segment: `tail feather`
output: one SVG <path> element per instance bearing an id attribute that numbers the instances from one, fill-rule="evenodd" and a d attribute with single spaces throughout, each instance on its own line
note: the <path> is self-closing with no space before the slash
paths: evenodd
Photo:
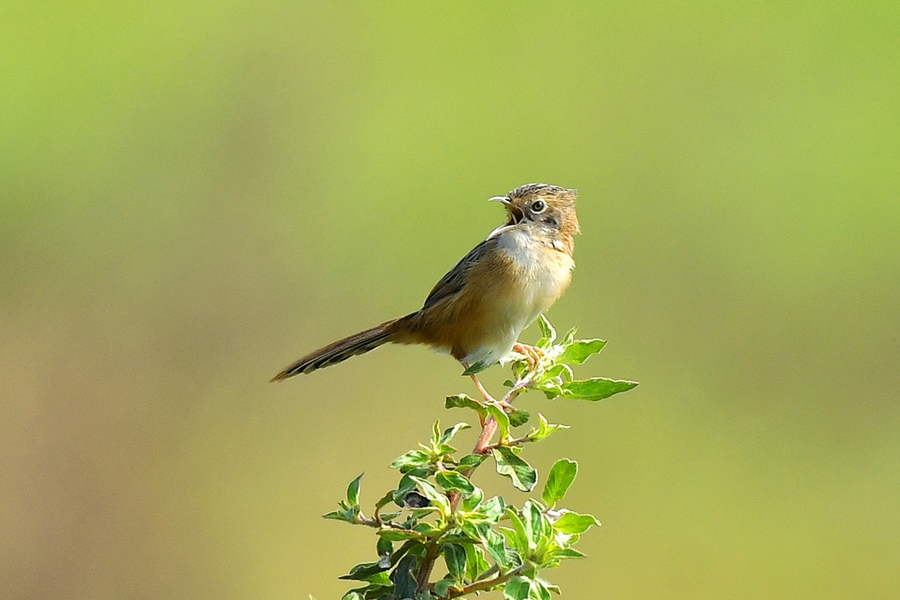
<path id="1" fill-rule="evenodd" d="M 347 337 L 332 343 L 309 354 L 298 360 L 273 377 L 272 382 L 282 380 L 301 373 L 310 373 L 316 370 L 336 364 L 356 355 L 363 354 L 391 341 L 391 336 L 395 333 L 393 326 L 402 319 L 396 319 Z"/>

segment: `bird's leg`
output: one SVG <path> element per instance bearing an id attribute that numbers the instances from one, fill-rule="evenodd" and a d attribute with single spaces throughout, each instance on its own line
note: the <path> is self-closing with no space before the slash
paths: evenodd
<path id="1" fill-rule="evenodd" d="M 496 403 L 495 399 L 490 395 L 478 379 L 475 374 L 471 374 L 470 376 L 473 381 L 487 403 Z"/>
<path id="2" fill-rule="evenodd" d="M 529 368 L 533 370 L 536 365 L 540 362 L 544 355 L 543 351 L 537 347 L 516 342 L 513 346 L 513 350 L 525 356 L 526 361 L 528 362 Z"/>
<path id="3" fill-rule="evenodd" d="M 512 405 L 502 400 L 496 400 L 488 393 L 475 374 L 470 374 L 471 378 L 487 403 L 498 405 L 507 410 L 507 412 L 512 412 L 516 410 Z"/>
<path id="4" fill-rule="evenodd" d="M 493 416 L 486 415 L 481 418 L 482 432 L 473 450 L 473 454 L 480 454 L 484 453 L 490 444 L 490 440 L 496 431 L 498 425 Z M 515 410 L 509 403 L 504 400 L 497 401 L 490 395 L 473 372 L 469 374 L 487 404 L 499 405 L 501 409 L 508 413 Z M 463 366 L 468 369 L 469 365 L 463 362 Z"/>

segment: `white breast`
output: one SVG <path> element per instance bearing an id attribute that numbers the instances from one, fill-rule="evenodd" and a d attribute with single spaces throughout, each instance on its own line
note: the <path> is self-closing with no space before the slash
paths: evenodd
<path id="1" fill-rule="evenodd" d="M 526 325 L 531 323 L 544 310 L 558 298 L 569 282 L 574 263 L 568 255 L 555 249 L 550 249 L 549 255 L 551 258 L 548 265 L 548 245 L 519 229 L 503 232 L 498 238 L 498 248 L 504 251 L 512 260 L 519 272 L 523 286 L 523 293 L 517 302 L 529 315 Z M 560 268 L 563 264 L 566 268 Z"/>
<path id="2" fill-rule="evenodd" d="M 574 263 L 569 255 L 556 249 L 550 249 L 540 240 L 519 229 L 511 229 L 497 234 L 498 249 L 506 254 L 512 263 L 517 283 L 514 290 L 509 290 L 496 307 L 498 314 L 494 315 L 506 326 L 496 328 L 499 337 L 469 355 L 465 360 L 471 364 L 479 361 L 494 362 L 509 352 L 523 329 L 531 323 L 559 297 L 568 284 Z"/>

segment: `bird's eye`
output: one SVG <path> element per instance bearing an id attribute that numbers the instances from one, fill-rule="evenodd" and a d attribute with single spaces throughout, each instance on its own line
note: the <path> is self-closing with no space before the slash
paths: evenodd
<path id="1" fill-rule="evenodd" d="M 531 206 L 531 210 L 536 213 L 541 213 L 546 207 L 544 200 L 536 200 Z"/>

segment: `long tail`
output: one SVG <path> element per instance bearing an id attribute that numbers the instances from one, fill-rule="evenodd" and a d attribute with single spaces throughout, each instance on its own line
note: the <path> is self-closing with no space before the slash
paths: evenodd
<path id="1" fill-rule="evenodd" d="M 408 317 L 403 317 L 385 323 L 334 342 L 301 358 L 273 377 L 272 382 L 280 381 L 301 373 L 310 373 L 316 370 L 336 364 L 356 355 L 363 354 L 391 341 L 391 337 L 396 331 L 394 325 Z"/>

